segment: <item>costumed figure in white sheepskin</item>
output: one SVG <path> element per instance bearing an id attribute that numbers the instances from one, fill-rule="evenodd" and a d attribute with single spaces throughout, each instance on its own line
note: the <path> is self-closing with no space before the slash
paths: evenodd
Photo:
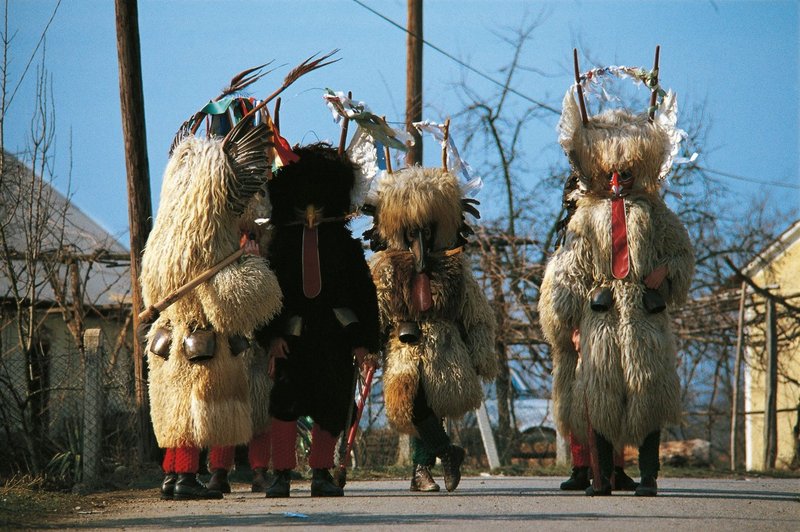
<path id="1" fill-rule="evenodd" d="M 251 492 L 265 492 L 270 482 L 268 471 L 270 460 L 270 435 L 269 431 L 270 417 L 268 412 L 269 398 L 272 382 L 268 374 L 268 355 L 258 342 L 251 342 L 251 349 L 246 353 L 250 357 L 249 376 L 249 385 L 252 410 L 253 435 L 248 444 L 248 462 L 253 474 Z M 254 254 L 266 256 L 270 236 L 269 226 L 265 223 L 269 217 L 271 208 L 267 198 L 259 193 L 254 196 L 240 220 L 240 245 L 253 247 Z M 231 493 L 231 487 L 228 477 L 229 473 L 235 466 L 235 446 L 213 446 L 208 453 L 208 467 L 212 475 L 207 484 L 207 488 L 225 493 Z"/>
<path id="2" fill-rule="evenodd" d="M 438 491 L 440 486 L 432 479 L 431 470 L 437 457 L 441 458 L 446 490 L 453 491 L 459 484 L 465 451 L 452 443 L 443 426 L 443 417 L 457 418 L 480 406 L 483 396 L 481 380 L 490 381 L 497 375 L 497 364 L 494 346 L 496 325 L 493 313 L 483 292 L 473 276 L 469 259 L 464 252 L 465 239 L 471 232 L 465 221 L 465 211 L 478 216 L 474 200 L 466 199 L 458 178 L 446 169 L 414 166 L 388 173 L 378 180 L 367 201 L 375 223 L 369 234 L 375 254 L 369 263 L 378 294 L 385 361 L 383 379 L 386 413 L 391 425 L 400 432 L 412 435 L 413 471 L 410 491 Z"/>
<path id="3" fill-rule="evenodd" d="M 588 495 L 610 495 L 613 469 L 612 453 L 627 444 L 638 446 L 641 480 L 635 495 L 652 496 L 657 495 L 660 431 L 666 425 L 680 421 L 681 405 L 675 341 L 672 330 L 670 310 L 685 302 L 694 270 L 693 250 L 686 229 L 664 202 L 659 190 L 670 169 L 682 134 L 675 126 L 677 114 L 675 95 L 661 91 L 657 83 L 657 62 L 653 71 L 616 67 L 620 73 L 646 81 L 654 92 L 650 110 L 639 115 L 618 108 L 588 118 L 583 101 L 583 84 L 611 69 L 597 69 L 590 75 L 578 76 L 576 51 L 576 83 L 565 95 L 559 128 L 561 144 L 569 158 L 578 187 L 570 196 L 576 201 L 574 213 L 567 224 L 563 243 L 550 258 L 541 288 L 539 307 L 543 331 L 551 347 L 554 374 L 553 395 L 560 429 L 584 442 L 595 439 L 601 477 L 586 490 Z M 577 329 L 580 339 L 579 352 L 571 341 Z M 574 98 L 577 89 L 581 109 Z M 657 107 L 656 95 L 664 96 Z"/>
<path id="4" fill-rule="evenodd" d="M 163 468 L 166 474 L 161 491 L 162 498 L 187 499 L 222 498 L 220 491 L 210 490 L 196 479 L 201 447 L 237 445 L 249 441 L 254 427 L 247 374 L 253 352 L 248 349 L 253 329 L 269 321 L 281 309 L 281 289 L 266 259 L 246 253 L 160 312 L 148 334 L 149 393 L 153 426 L 159 446 L 166 449 Z M 253 79 L 245 78 L 187 121 L 176 136 L 164 175 L 158 213 L 143 254 L 141 281 L 145 306 L 151 307 L 239 249 L 241 216 L 255 194 L 265 194 L 270 170 L 269 154 L 271 131 L 262 113 L 249 113 L 255 102 L 231 94 Z M 203 121 L 207 120 L 207 135 L 195 135 Z"/>

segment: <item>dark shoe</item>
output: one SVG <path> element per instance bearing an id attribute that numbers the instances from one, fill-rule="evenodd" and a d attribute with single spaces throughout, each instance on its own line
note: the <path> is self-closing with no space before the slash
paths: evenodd
<path id="1" fill-rule="evenodd" d="M 652 497 L 657 495 L 657 484 L 656 477 L 652 476 L 648 476 L 646 477 L 642 477 L 641 481 L 635 490 L 635 496 L 641 496 Z"/>
<path id="2" fill-rule="evenodd" d="M 162 483 L 160 491 L 161 495 L 161 499 L 168 500 L 172 500 L 174 492 L 175 484 L 178 478 L 177 474 L 173 473 L 167 473 Z"/>
<path id="3" fill-rule="evenodd" d="M 187 474 L 179 474 L 174 488 L 173 499 L 178 500 L 194 500 L 217 499 L 223 499 L 223 494 L 219 490 L 210 490 L 202 483 L 197 479 L 197 475 L 193 473 Z"/>
<path id="4" fill-rule="evenodd" d="M 587 496 L 608 496 L 612 495 L 612 486 L 609 480 L 603 477 L 600 481 L 600 488 L 595 489 L 594 485 L 590 485 L 585 491 Z"/>
<path id="5" fill-rule="evenodd" d="M 448 492 L 454 491 L 459 484 L 461 477 L 461 473 L 460 469 L 465 457 L 465 452 L 463 448 L 455 445 L 450 445 L 440 458 L 442 463 L 445 485 Z"/>
<path id="6" fill-rule="evenodd" d="M 561 490 L 570 491 L 581 491 L 590 486 L 589 473 L 589 467 L 584 466 L 572 468 L 572 473 L 569 479 L 561 483 L 560 488 Z"/>
<path id="7" fill-rule="evenodd" d="M 616 491 L 635 491 L 639 484 L 626 474 L 624 470 L 621 466 L 615 466 L 612 478 L 612 488 Z"/>
<path id="8" fill-rule="evenodd" d="M 228 471 L 225 469 L 218 469 L 214 470 L 210 479 L 206 485 L 208 489 L 218 491 L 224 494 L 227 493 L 231 493 L 231 487 L 228 478 Z"/>
<path id="9" fill-rule="evenodd" d="M 411 482 L 410 491 L 415 492 L 436 492 L 440 491 L 440 487 L 433 479 L 429 466 L 416 464 L 413 471 Z"/>
<path id="10" fill-rule="evenodd" d="M 339 497 L 343 496 L 343 489 L 335 483 L 328 469 L 318 469 L 314 468 L 312 473 L 311 490 L 311 497 Z"/>
<path id="11" fill-rule="evenodd" d="M 274 474 L 275 476 L 273 481 L 270 486 L 266 490 L 266 498 L 287 498 L 290 496 L 291 470 L 276 470 Z"/>
<path id="12" fill-rule="evenodd" d="M 266 493 L 268 487 L 272 483 L 273 479 L 272 475 L 264 468 L 258 468 L 253 470 L 253 478 L 251 487 L 251 491 L 255 493 Z"/>

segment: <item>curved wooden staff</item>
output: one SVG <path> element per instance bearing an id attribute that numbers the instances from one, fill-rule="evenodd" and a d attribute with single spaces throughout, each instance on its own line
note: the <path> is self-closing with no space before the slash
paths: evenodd
<path id="1" fill-rule="evenodd" d="M 588 117 L 585 102 L 583 90 L 581 83 L 577 48 L 573 48 L 573 53 L 574 71 L 580 109 L 582 121 L 585 126 L 588 122 Z"/>
<path id="2" fill-rule="evenodd" d="M 161 300 L 150 306 L 139 314 L 139 319 L 141 323 L 151 323 L 155 321 L 161 312 L 173 304 L 197 286 L 211 278 L 214 275 L 237 260 L 244 252 L 244 247 L 238 249 L 218 263 L 206 270 L 196 277 L 172 292 Z"/>
<path id="3" fill-rule="evenodd" d="M 347 459 L 350 455 L 366 401 L 369 396 L 371 385 L 375 370 L 375 367 L 370 367 L 367 372 L 354 419 L 348 433 L 346 450 L 344 454 L 345 460 L 340 462 L 339 467 L 336 473 L 336 480 L 339 487 L 343 487 L 346 483 L 346 475 Z"/>
<path id="4" fill-rule="evenodd" d="M 345 152 L 345 147 L 348 130 L 349 123 L 349 119 L 345 113 L 342 123 L 342 127 L 338 149 L 338 155 L 342 156 Z M 352 93 L 353 92 L 349 91 L 347 96 L 349 100 L 352 100 Z"/>
<path id="5" fill-rule="evenodd" d="M 651 94 L 649 110 L 649 121 L 652 123 L 654 119 L 658 92 L 659 65 L 660 45 L 656 45 L 654 64 L 652 73 L 653 75 L 651 83 Z"/>
<path id="6" fill-rule="evenodd" d="M 448 160 L 447 145 L 449 138 L 450 117 L 448 117 L 445 122 L 443 130 L 443 137 L 442 160 L 443 169 L 446 173 L 448 170 Z"/>

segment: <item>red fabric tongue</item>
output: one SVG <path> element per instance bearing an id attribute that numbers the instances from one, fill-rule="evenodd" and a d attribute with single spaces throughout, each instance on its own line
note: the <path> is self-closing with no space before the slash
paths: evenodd
<path id="1" fill-rule="evenodd" d="M 412 282 L 412 301 L 414 308 L 417 312 L 423 312 L 428 310 L 432 305 L 432 300 L 430 284 L 430 279 L 426 273 L 415 273 Z"/>
<path id="2" fill-rule="evenodd" d="M 318 296 L 321 291 L 321 280 L 320 265 L 318 249 L 318 235 L 317 228 L 304 227 L 302 245 L 302 261 L 303 283 L 303 290 L 305 297 L 312 299 Z"/>
<path id="3" fill-rule="evenodd" d="M 623 279 L 629 274 L 629 253 L 627 239 L 627 232 L 624 199 L 620 198 L 615 198 L 611 200 L 611 224 L 612 246 L 612 274 L 617 279 Z"/>

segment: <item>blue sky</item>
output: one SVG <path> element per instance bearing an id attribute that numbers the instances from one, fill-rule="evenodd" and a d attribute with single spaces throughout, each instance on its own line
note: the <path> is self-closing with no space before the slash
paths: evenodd
<path id="1" fill-rule="evenodd" d="M 498 69 L 510 61 L 512 49 L 498 37 L 525 20 L 541 20 L 525 50 L 523 63 L 537 70 L 519 74 L 514 89 L 557 108 L 571 80 L 571 49 L 576 46 L 599 63 L 651 66 L 655 44 L 662 45 L 661 72 L 663 86 L 676 90 L 683 111 L 703 104 L 710 129 L 701 166 L 742 178 L 717 176 L 740 204 L 766 197 L 768 208 L 786 210 L 800 207 L 799 144 L 798 2 L 792 1 L 528 1 L 426 0 L 424 8 L 424 38 L 487 75 L 501 80 Z M 351 0 L 241 1 L 138 0 L 150 174 L 155 213 L 168 146 L 179 124 L 221 90 L 236 71 L 272 60 L 283 66 L 253 87 L 252 96 L 270 94 L 290 68 L 312 53 L 339 48 L 340 62 L 302 78 L 284 94 L 281 116 L 282 132 L 291 143 L 338 138 L 338 129 L 321 100 L 322 89 L 349 90 L 391 121 L 403 120 L 405 93 L 405 34 Z M 127 246 L 126 174 L 120 114 L 114 4 L 109 0 L 63 1 L 46 36 L 46 64 L 52 79 L 56 121 L 56 187 L 65 190 L 71 167 L 73 201 Z M 463 108 L 456 86 L 462 79 L 476 92 L 491 94 L 493 85 L 428 47 L 424 52 L 424 116 L 439 121 Z M 17 0 L 10 3 L 8 27 L 11 40 L 9 82 L 16 85 L 58 1 L 54 0 Z M 551 113 L 525 131 L 526 174 L 520 176 L 522 188 L 533 188 L 554 164 L 564 164 L 555 129 L 558 116 Z M 6 114 L 5 144 L 10 151 L 23 150 L 33 107 L 33 66 Z M 406 0 L 364 2 L 395 22 L 406 25 Z M 425 146 L 426 160 L 437 165 L 438 149 L 429 139 Z M 491 211 L 491 186 L 482 192 L 485 207 Z M 465 134 L 456 120 L 451 128 L 456 141 Z M 520 110 L 528 104 L 515 96 Z M 582 59 L 583 70 L 595 66 Z"/>

